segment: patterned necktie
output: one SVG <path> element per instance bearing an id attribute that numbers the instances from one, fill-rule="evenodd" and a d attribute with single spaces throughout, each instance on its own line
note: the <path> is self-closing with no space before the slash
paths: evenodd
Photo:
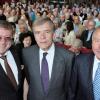
<path id="1" fill-rule="evenodd" d="M 49 74 L 48 63 L 46 59 L 46 57 L 47 53 L 43 53 L 42 63 L 41 68 L 41 78 L 43 86 L 43 87 L 45 94 L 47 94 L 49 82 Z"/>
<path id="2" fill-rule="evenodd" d="M 16 90 L 17 88 L 17 84 L 13 73 L 7 61 L 7 60 L 6 56 L 4 56 L 0 57 L 0 58 L 4 60 L 4 63 L 7 74 L 8 77 L 15 88 Z"/>
<path id="3" fill-rule="evenodd" d="M 100 63 L 98 63 L 98 67 L 96 73 L 95 72 L 95 77 L 93 83 L 94 95 L 95 100 L 100 100 Z"/>

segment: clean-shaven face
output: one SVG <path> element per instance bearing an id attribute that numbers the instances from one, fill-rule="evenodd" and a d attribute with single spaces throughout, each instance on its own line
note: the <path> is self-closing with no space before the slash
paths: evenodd
<path id="1" fill-rule="evenodd" d="M 100 28 L 94 33 L 92 41 L 92 49 L 97 58 L 100 60 Z"/>
<path id="2" fill-rule="evenodd" d="M 50 24 L 46 22 L 47 23 L 45 23 L 41 25 L 35 26 L 34 29 L 34 33 L 35 39 L 39 47 L 43 50 L 47 51 L 50 47 L 52 45 L 53 39 L 53 32 L 51 28 L 53 26 L 50 26 Z"/>

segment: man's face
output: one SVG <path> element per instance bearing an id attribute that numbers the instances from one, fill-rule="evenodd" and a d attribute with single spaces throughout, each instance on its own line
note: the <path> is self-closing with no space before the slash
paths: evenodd
<path id="1" fill-rule="evenodd" d="M 47 23 L 42 24 L 44 25 L 35 26 L 34 29 L 34 33 L 35 39 L 39 47 L 43 50 L 47 51 L 52 44 L 53 40 L 53 32 L 50 25 Z"/>
<path id="2" fill-rule="evenodd" d="M 90 22 L 87 23 L 87 27 L 89 31 L 90 29 L 90 31 L 94 29 L 95 27 L 94 23 L 90 21 Z"/>
<path id="3" fill-rule="evenodd" d="M 74 17 L 74 22 L 75 24 L 79 24 L 79 22 L 80 22 L 78 17 L 76 17 L 78 16 Z"/>
<path id="4" fill-rule="evenodd" d="M 3 55 L 10 47 L 12 43 L 12 32 L 9 30 L 4 29 L 6 28 L 0 28 L 0 55 Z"/>
<path id="5" fill-rule="evenodd" d="M 93 37 L 92 44 L 92 49 L 97 58 L 100 60 L 100 29 L 97 31 L 96 31 Z"/>

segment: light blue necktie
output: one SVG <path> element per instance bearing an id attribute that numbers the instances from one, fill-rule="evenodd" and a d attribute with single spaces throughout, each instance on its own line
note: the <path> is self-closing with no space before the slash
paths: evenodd
<path id="1" fill-rule="evenodd" d="M 96 73 L 95 72 L 95 77 L 93 83 L 94 95 L 95 100 L 100 100 L 100 63 L 98 63 L 98 67 Z"/>

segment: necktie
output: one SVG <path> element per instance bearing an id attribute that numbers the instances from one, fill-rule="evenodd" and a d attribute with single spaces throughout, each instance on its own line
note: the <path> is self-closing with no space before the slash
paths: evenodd
<path id="1" fill-rule="evenodd" d="M 42 63 L 41 68 L 41 78 L 43 86 L 44 91 L 46 94 L 48 90 L 49 80 L 49 74 L 48 63 L 46 59 L 46 57 L 47 53 L 43 53 Z"/>
<path id="2" fill-rule="evenodd" d="M 99 62 L 97 70 L 95 74 L 94 82 L 93 83 L 94 95 L 95 100 L 100 100 L 100 64 Z"/>
<path id="3" fill-rule="evenodd" d="M 4 63 L 7 74 L 8 77 L 15 88 L 16 89 L 17 88 L 17 84 L 13 73 L 7 61 L 7 60 L 6 56 L 3 56 L 0 58 L 4 60 Z"/>

